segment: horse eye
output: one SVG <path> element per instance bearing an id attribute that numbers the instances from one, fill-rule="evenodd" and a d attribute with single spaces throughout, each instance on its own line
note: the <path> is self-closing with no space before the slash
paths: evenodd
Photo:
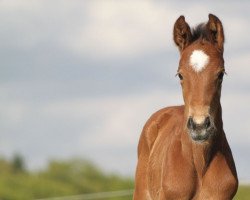
<path id="1" fill-rule="evenodd" d="M 178 76 L 180 80 L 183 80 L 183 76 L 179 73 L 178 72 Z"/>
<path id="2" fill-rule="evenodd" d="M 224 72 L 220 72 L 218 76 L 218 78 L 221 82 L 223 80 Z"/>

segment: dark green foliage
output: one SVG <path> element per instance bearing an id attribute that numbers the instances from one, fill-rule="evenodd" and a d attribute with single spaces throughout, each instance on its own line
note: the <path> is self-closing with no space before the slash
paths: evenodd
<path id="1" fill-rule="evenodd" d="M 22 156 L 18 154 L 15 154 L 13 157 L 12 161 L 11 165 L 12 164 L 13 171 L 17 173 L 19 172 L 23 172 L 25 171 L 25 167 L 24 160 Z"/>

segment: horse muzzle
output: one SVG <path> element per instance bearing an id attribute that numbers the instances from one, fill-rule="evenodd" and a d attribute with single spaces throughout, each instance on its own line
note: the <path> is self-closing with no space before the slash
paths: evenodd
<path id="1" fill-rule="evenodd" d="M 194 121 L 193 117 L 189 117 L 187 122 L 187 126 L 189 133 L 191 137 L 194 141 L 199 142 L 201 143 L 206 141 L 209 140 L 215 131 L 215 127 L 212 118 L 208 116 L 209 117 L 205 117 L 205 118 L 202 122 L 198 123 Z"/>

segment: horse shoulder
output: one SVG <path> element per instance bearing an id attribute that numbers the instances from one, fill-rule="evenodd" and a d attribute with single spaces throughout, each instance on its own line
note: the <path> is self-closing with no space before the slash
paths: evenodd
<path id="1" fill-rule="evenodd" d="M 166 118 L 168 111 L 169 113 L 169 108 L 164 108 L 153 114 L 148 120 L 143 128 L 139 141 L 138 148 L 138 161 L 136 171 L 135 186 L 135 190 L 133 199 L 136 200 L 144 199 L 146 200 L 151 199 L 148 188 L 148 176 L 149 160 L 150 154 L 154 144 L 159 132 L 160 124 L 161 121 Z"/>
<path id="2" fill-rule="evenodd" d="M 143 128 L 140 138 L 138 148 L 138 157 L 140 154 L 142 150 L 143 152 L 146 148 L 149 152 L 151 150 L 155 142 L 155 141 L 159 134 L 159 131 L 166 127 L 170 125 L 168 122 L 169 122 L 171 118 L 178 116 L 178 112 L 179 114 L 183 113 L 183 106 L 176 106 L 174 107 L 167 107 L 160 110 L 153 114 L 148 120 Z"/>

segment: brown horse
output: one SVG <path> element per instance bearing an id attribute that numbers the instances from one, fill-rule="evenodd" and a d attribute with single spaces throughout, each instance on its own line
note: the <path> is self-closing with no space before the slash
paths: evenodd
<path id="1" fill-rule="evenodd" d="M 205 200 L 228 200 L 233 198 L 238 188 L 238 182 L 236 170 L 232 154 L 223 129 L 222 112 L 220 101 L 222 81 L 225 72 L 223 55 L 224 35 L 222 23 L 216 16 L 209 14 L 209 19 L 207 23 L 201 24 L 192 30 L 186 22 L 184 16 L 180 16 L 175 23 L 173 33 L 174 41 L 178 47 L 180 52 L 180 61 L 177 75 L 179 76 L 185 105 L 165 108 L 153 114 L 144 127 L 140 139 L 138 147 L 138 161 L 136 173 L 134 200 L 188 200 L 192 199 Z"/>

